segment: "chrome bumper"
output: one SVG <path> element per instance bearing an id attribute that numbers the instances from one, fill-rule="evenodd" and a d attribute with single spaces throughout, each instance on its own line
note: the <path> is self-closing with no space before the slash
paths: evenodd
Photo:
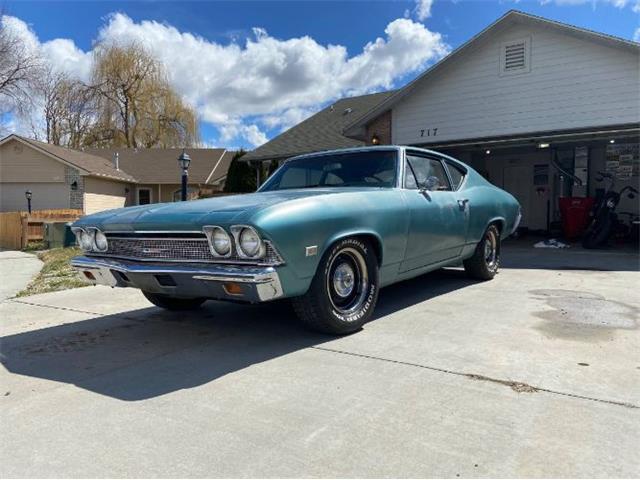
<path id="1" fill-rule="evenodd" d="M 141 263 L 115 259 L 80 256 L 72 259 L 71 264 L 77 271 L 80 278 L 88 283 L 119 287 L 133 287 L 149 292 L 181 297 L 197 297 L 254 303 L 272 300 L 284 296 L 277 270 L 272 267 L 238 266 L 206 264 L 193 264 Z"/>

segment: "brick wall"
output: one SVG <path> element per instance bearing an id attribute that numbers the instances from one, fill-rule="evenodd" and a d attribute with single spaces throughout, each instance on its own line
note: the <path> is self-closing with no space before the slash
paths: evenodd
<path id="1" fill-rule="evenodd" d="M 85 191 L 84 179 L 76 169 L 66 166 L 65 167 L 65 182 L 69 187 L 69 208 L 83 210 L 84 191 Z"/>
<path id="2" fill-rule="evenodd" d="M 380 145 L 387 145 L 391 144 L 391 111 L 389 110 L 379 116 L 367 125 L 366 130 L 366 145 L 372 145 L 372 139 L 374 135 L 378 137 Z"/>

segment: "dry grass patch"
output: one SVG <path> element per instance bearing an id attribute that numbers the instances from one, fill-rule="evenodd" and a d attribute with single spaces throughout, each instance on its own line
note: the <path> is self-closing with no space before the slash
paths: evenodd
<path id="1" fill-rule="evenodd" d="M 39 259 L 43 261 L 44 265 L 40 272 L 30 283 L 27 287 L 15 296 L 20 297 L 87 286 L 88 285 L 78 278 L 75 270 L 70 267 L 70 258 L 81 254 L 81 249 L 74 247 L 69 248 L 59 248 L 42 251 L 37 253 Z"/>

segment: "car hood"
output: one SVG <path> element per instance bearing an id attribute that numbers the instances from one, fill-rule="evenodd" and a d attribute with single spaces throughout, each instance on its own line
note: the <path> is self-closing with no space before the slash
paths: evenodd
<path id="1" fill-rule="evenodd" d="M 211 224 L 227 224 L 241 218 L 245 219 L 257 212 L 279 203 L 288 202 L 315 196 L 333 194 L 342 192 L 371 189 L 350 188 L 346 189 L 330 188 L 315 188 L 311 189 L 297 189 L 215 197 L 195 201 L 155 204 L 112 210 L 86 216 L 79 220 L 75 225 L 95 225 L 107 231 L 160 230 L 200 230 L 202 225 Z"/>

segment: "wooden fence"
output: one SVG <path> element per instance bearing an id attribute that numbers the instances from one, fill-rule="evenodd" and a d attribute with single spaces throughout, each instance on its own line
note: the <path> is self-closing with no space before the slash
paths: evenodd
<path id="1" fill-rule="evenodd" d="M 30 216 L 27 212 L 8 212 L 0 213 L 0 248 L 11 249 L 22 249 L 26 247 L 30 241 L 42 241 L 44 237 L 44 222 L 48 221 L 65 222 L 76 221 L 82 214 L 82 210 L 68 209 L 60 209 L 58 210 L 43 210 L 33 211 Z"/>

